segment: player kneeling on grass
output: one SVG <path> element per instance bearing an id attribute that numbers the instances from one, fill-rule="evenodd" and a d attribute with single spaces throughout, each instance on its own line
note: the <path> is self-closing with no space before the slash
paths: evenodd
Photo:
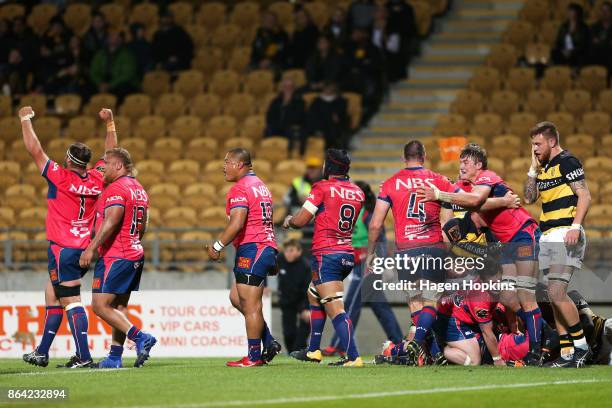
<path id="1" fill-rule="evenodd" d="M 92 300 L 94 312 L 112 327 L 112 344 L 110 354 L 97 364 L 97 368 L 121 368 L 123 347 L 126 337 L 136 344 L 137 357 L 134 366 L 140 368 L 148 358 L 151 349 L 156 343 L 156 338 L 149 334 L 141 331 L 126 318 L 127 307 L 131 292 L 138 290 L 144 263 L 144 250 L 141 244 L 141 240 L 145 232 L 148 219 L 148 196 L 141 184 L 132 176 L 133 164 L 129 152 L 121 147 L 106 151 L 104 176 L 107 186 L 98 201 L 95 225 L 95 236 L 87 248 L 82 254 L 79 262 L 82 268 L 88 268 L 94 255 L 94 251 L 98 250 L 99 256 L 95 269 L 92 287 Z"/>
<path id="2" fill-rule="evenodd" d="M 361 189 L 349 180 L 350 158 L 345 150 L 327 149 L 324 167 L 324 180 L 315 183 L 303 206 L 297 214 L 287 216 L 283 224 L 284 228 L 302 228 L 314 218 L 315 224 L 312 247 L 312 283 L 315 287 L 309 290 L 311 309 L 311 337 L 309 347 L 300 360 L 321 362 L 320 339 L 325 322 L 323 308 L 332 321 L 343 348 L 346 352 L 346 358 L 332 364 L 350 367 L 362 367 L 364 363 L 357 350 L 351 321 L 345 312 L 343 300 L 343 281 L 351 272 L 354 266 L 354 251 L 351 240 L 353 228 L 365 200 L 365 196 Z M 296 359 L 301 356 L 293 355 Z"/>
<path id="3" fill-rule="evenodd" d="M 102 170 L 103 164 L 100 160 L 92 169 L 88 170 L 87 166 L 91 158 L 91 150 L 83 143 L 73 143 L 67 150 L 63 167 L 49 158 L 42 148 L 33 128 L 31 120 L 35 114 L 31 107 L 27 106 L 19 110 L 24 143 L 42 175 L 47 181 L 49 187 L 47 196 L 48 210 L 46 221 L 47 238 L 49 242 L 49 279 L 45 291 L 46 314 L 43 334 L 40 345 L 33 351 L 22 356 L 25 362 L 45 368 L 48 364 L 48 352 L 62 321 L 64 308 L 67 315 L 71 332 L 75 342 L 76 354 L 66 364 L 57 366 L 67 368 L 90 367 L 93 363 L 90 355 L 87 337 L 88 321 L 86 312 L 81 302 L 80 292 L 81 278 L 88 270 L 79 266 L 79 257 L 90 241 L 90 234 L 93 226 L 96 201 L 101 193 L 104 185 Z M 108 109 L 102 109 L 99 117 L 107 123 L 107 131 L 105 145 L 107 149 L 115 147 L 117 141 L 112 112 Z"/>
<path id="4" fill-rule="evenodd" d="M 226 213 L 230 221 L 213 246 L 206 246 L 209 257 L 213 260 L 219 260 L 221 251 L 231 242 L 236 249 L 234 272 L 235 279 L 230 292 L 230 302 L 244 316 L 248 341 L 248 355 L 240 360 L 227 362 L 228 367 L 246 367 L 261 366 L 272 360 L 281 350 L 281 346 L 272 336 L 263 316 L 262 296 L 266 277 L 276 273 L 276 264 L 277 248 L 273 226 L 273 209 L 271 192 L 253 171 L 250 152 L 242 148 L 236 148 L 229 151 L 225 156 L 223 169 L 226 181 L 235 183 L 227 193 L 226 202 Z M 263 352 L 261 346 L 263 340 Z"/>

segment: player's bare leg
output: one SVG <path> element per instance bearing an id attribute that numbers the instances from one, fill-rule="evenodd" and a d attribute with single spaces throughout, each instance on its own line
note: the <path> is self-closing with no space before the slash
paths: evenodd
<path id="1" fill-rule="evenodd" d="M 501 281 L 502 283 L 515 288 L 511 290 L 510 289 L 501 291 L 499 301 L 501 303 L 506 307 L 506 314 L 510 330 L 514 332 L 518 331 L 517 315 L 523 320 L 523 314 L 517 292 L 517 272 L 516 265 L 512 263 L 513 264 L 502 264 L 502 276 Z"/>
<path id="2" fill-rule="evenodd" d="M 320 349 L 321 340 L 326 319 L 326 314 L 324 309 L 319 300 L 319 295 L 312 283 L 311 283 L 307 291 L 307 298 L 309 303 L 310 317 L 310 339 L 307 349 L 295 351 L 290 353 L 290 356 L 298 360 L 312 362 L 320 363 L 323 355 Z M 317 293 L 316 297 L 314 293 Z"/>
<path id="3" fill-rule="evenodd" d="M 454 364 L 467 366 L 471 365 L 475 366 L 480 365 L 481 359 L 481 354 L 480 347 L 476 338 L 452 342 L 448 342 L 444 350 L 444 355 L 448 361 Z"/>
<path id="4" fill-rule="evenodd" d="M 126 338 L 126 334 L 125 332 L 114 327 L 112 327 L 112 342 L 109 355 L 97 363 L 97 368 L 122 368 L 122 355 Z M 116 295 L 110 304 L 113 308 L 122 314 L 128 319 L 128 305 L 130 294 Z"/>
<path id="5" fill-rule="evenodd" d="M 235 361 L 231 361 L 225 364 L 231 367 L 249 367 L 266 365 L 262 357 L 262 333 L 264 332 L 265 324 L 263 313 L 263 309 L 262 298 L 264 289 L 262 285 L 256 286 L 243 283 L 234 283 L 230 292 L 230 301 L 236 302 L 236 295 L 238 300 L 237 308 L 243 315 L 245 319 L 246 332 L 248 341 L 248 355 L 242 359 Z"/>
<path id="6" fill-rule="evenodd" d="M 548 294 L 552 307 L 555 318 L 556 327 L 559 335 L 561 351 L 559 359 L 550 365 L 554 367 L 582 367 L 590 355 L 590 351 L 584 335 L 580 321 L 579 314 L 575 304 L 567 294 L 567 290 L 569 282 L 573 273 L 573 267 L 564 265 L 551 265 L 549 271 Z"/>

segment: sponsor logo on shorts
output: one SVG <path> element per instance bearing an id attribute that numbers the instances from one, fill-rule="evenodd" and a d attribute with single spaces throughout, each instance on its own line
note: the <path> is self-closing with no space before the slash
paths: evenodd
<path id="1" fill-rule="evenodd" d="M 248 269 L 250 268 L 252 259 L 250 258 L 243 257 L 239 257 L 237 262 L 238 268 Z"/>
<path id="2" fill-rule="evenodd" d="M 54 281 L 58 280 L 58 276 L 57 271 L 56 269 L 51 269 L 50 272 L 50 278 L 53 282 Z"/>
<path id="3" fill-rule="evenodd" d="M 94 278 L 93 281 L 92 285 L 92 289 L 100 289 L 101 285 L 101 283 L 100 278 Z"/>
<path id="4" fill-rule="evenodd" d="M 346 259 L 342 259 L 342 265 L 345 266 L 354 266 L 354 262 Z"/>
<path id="5" fill-rule="evenodd" d="M 529 257 L 533 256 L 533 250 L 531 246 L 521 246 L 523 247 L 519 247 L 517 251 L 518 257 L 522 258 Z"/>

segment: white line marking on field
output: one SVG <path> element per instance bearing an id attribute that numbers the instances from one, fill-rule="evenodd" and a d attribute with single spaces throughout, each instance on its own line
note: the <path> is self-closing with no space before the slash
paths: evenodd
<path id="1" fill-rule="evenodd" d="M 50 375 L 54 376 L 68 374 L 87 374 L 109 372 L 123 372 L 130 371 L 135 369 L 135 367 L 124 367 L 122 368 L 94 369 L 81 368 L 73 369 L 52 369 L 48 371 L 21 372 L 17 373 L 4 373 L 0 372 L 3 376 L 39 376 Z M 197 367 L 192 365 L 172 365 L 171 368 L 182 368 Z M 143 368 L 147 369 L 148 367 Z"/>
<path id="2" fill-rule="evenodd" d="M 566 380 L 545 382 L 502 384 L 440 388 L 403 390 L 395 391 L 339 395 L 293 397 L 261 400 L 236 400 L 196 403 L 182 404 L 147 405 L 143 406 L 125 406 L 120 408 L 164 408 L 168 407 L 181 408 L 204 408 L 253 405 L 262 405 L 285 404 L 335 401 L 351 399 L 363 399 L 412 395 L 419 395 L 439 393 L 449 393 L 471 391 L 481 391 L 502 389 L 527 388 L 556 385 L 587 384 L 592 383 L 611 382 L 612 380 L 606 379 L 590 379 L 586 380 Z"/>

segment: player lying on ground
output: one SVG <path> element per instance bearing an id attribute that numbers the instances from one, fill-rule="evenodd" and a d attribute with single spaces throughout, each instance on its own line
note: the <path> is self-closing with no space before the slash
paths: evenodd
<path id="1" fill-rule="evenodd" d="M 235 183 L 228 192 L 226 198 L 226 212 L 230 222 L 213 245 L 205 247 L 211 260 L 219 260 L 224 247 L 232 242 L 236 250 L 234 272 L 235 279 L 230 292 L 231 304 L 244 315 L 248 342 L 248 355 L 240 360 L 225 363 L 230 367 L 246 367 L 261 366 L 271 361 L 281 351 L 281 346 L 272 336 L 263 316 L 262 296 L 266 277 L 276 273 L 276 264 L 277 248 L 273 226 L 273 209 L 272 196 L 268 188 L 256 175 L 253 171 L 250 152 L 242 148 L 236 148 L 229 151 L 224 158 L 224 172 L 226 181 Z"/>
<path id="2" fill-rule="evenodd" d="M 543 122 L 536 125 L 530 132 L 532 145 L 532 163 L 525 186 L 525 198 L 528 203 L 536 202 L 538 198 L 542 198 L 542 213 L 540 219 L 540 227 L 543 233 L 540 239 L 539 267 L 542 271 L 548 269 L 548 294 L 553 306 L 556 328 L 560 335 L 562 347 L 560 358 L 551 365 L 555 367 L 582 367 L 590 358 L 590 351 L 583 332 L 576 307 L 567 294 L 568 285 L 575 270 L 581 269 L 586 246 L 586 237 L 583 225 L 591 200 L 582 165 L 579 160 L 566 150 L 561 149 L 559 132 L 552 122 Z"/>
<path id="3" fill-rule="evenodd" d="M 308 293 L 311 311 L 311 334 L 309 346 L 300 360 L 320 362 L 322 358 L 320 348 L 321 337 L 325 323 L 326 314 L 331 320 L 342 345 L 346 352 L 346 357 L 330 365 L 339 365 L 347 367 L 362 367 L 364 363 L 358 352 L 355 342 L 352 324 L 345 311 L 343 300 L 343 281 L 351 272 L 354 266 L 354 252 L 351 240 L 353 228 L 365 200 L 363 192 L 349 180 L 350 158 L 345 150 L 327 149 L 324 166 L 324 180 L 315 183 L 307 199 L 297 214 L 287 216 L 283 224 L 284 228 L 302 228 L 314 218 L 315 225 L 312 246 L 312 283 Z"/>
<path id="4" fill-rule="evenodd" d="M 105 164 L 104 179 L 107 185 L 96 206 L 95 235 L 88 247 L 81 255 L 79 262 L 82 268 L 88 268 L 94 256 L 94 252 L 98 251 L 98 260 L 95 268 L 92 286 L 92 302 L 94 311 L 98 316 L 112 327 L 112 344 L 110 354 L 97 364 L 97 368 L 122 368 L 122 352 L 126 337 L 135 343 L 137 355 L 134 367 L 141 367 L 149 357 L 150 350 L 156 343 L 155 337 L 142 331 L 128 320 L 126 312 L 131 292 L 138 290 L 144 263 L 144 251 L 141 241 L 147 227 L 149 202 L 147 193 L 142 186 L 133 176 L 133 163 L 129 152 L 121 147 L 107 150 L 104 159 Z"/>
<path id="5" fill-rule="evenodd" d="M 69 368 L 88 367 L 93 364 L 90 354 L 87 337 L 88 319 L 80 297 L 81 278 L 88 270 L 79 266 L 79 257 L 90 242 L 90 234 L 93 227 L 96 201 L 103 190 L 103 163 L 101 159 L 91 170 L 86 169 L 92 154 L 90 148 L 81 143 L 74 143 L 69 146 L 64 159 L 64 167 L 50 159 L 43 149 L 36 135 L 31 121 L 35 114 L 31 107 L 26 106 L 19 109 L 24 144 L 41 173 L 48 183 L 46 229 L 49 246 L 48 255 L 49 259 L 48 270 L 50 278 L 45 289 L 46 312 L 42 340 L 35 350 L 23 356 L 23 360 L 31 364 L 46 367 L 48 363 L 48 352 L 62 321 L 64 309 L 66 313 L 75 344 L 76 355 L 65 364 L 60 366 Z M 102 109 L 98 115 L 107 125 L 105 148 L 110 149 L 116 147 L 117 139 L 112 111 L 108 109 Z"/>
<path id="6" fill-rule="evenodd" d="M 502 253 L 502 281 L 516 284 L 517 291 L 506 290 L 501 293 L 501 301 L 519 316 L 525 324 L 529 333 L 530 351 L 524 362 L 529 365 L 541 365 L 541 351 L 540 346 L 542 319 L 535 297 L 535 289 L 537 282 L 537 272 L 536 263 L 540 231 L 536 222 L 524 208 L 498 208 L 493 210 L 481 208 L 489 197 L 503 197 L 510 189 L 496 173 L 487 169 L 487 155 L 485 150 L 477 144 L 468 144 L 462 151 L 460 157 L 460 178 L 471 181 L 474 185 L 471 192 L 461 192 L 449 193 L 433 185 L 419 189 L 418 197 L 424 202 L 439 201 L 458 205 L 463 208 L 477 211 L 488 226 L 504 245 Z"/>

